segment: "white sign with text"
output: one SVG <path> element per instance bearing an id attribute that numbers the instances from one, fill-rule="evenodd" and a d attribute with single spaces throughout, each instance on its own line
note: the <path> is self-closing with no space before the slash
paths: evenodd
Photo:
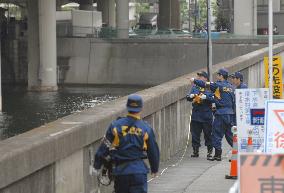
<path id="1" fill-rule="evenodd" d="M 237 119 L 238 139 L 238 152 L 246 152 L 248 139 L 248 131 L 250 130 L 252 131 L 253 149 L 256 150 L 260 148 L 263 144 L 264 140 L 264 131 L 265 109 L 265 101 L 269 99 L 269 92 L 268 88 L 260 88 L 256 89 L 236 89 L 236 115 Z"/>

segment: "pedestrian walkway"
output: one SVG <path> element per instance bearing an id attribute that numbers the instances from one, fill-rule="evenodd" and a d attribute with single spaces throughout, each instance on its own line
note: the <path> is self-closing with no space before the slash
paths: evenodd
<path id="1" fill-rule="evenodd" d="M 183 159 L 177 164 L 176 164 L 182 157 L 182 155 L 177 155 L 177 157 L 169 161 L 161 166 L 160 172 L 163 172 L 163 174 L 149 182 L 149 193 L 228 193 L 230 187 L 234 184 L 235 180 L 226 180 L 224 175 L 229 174 L 230 170 L 230 164 L 228 161 L 228 157 L 230 151 L 229 147 L 225 141 L 222 142 L 225 146 L 223 156 L 223 160 L 220 162 L 215 161 L 211 162 L 206 160 L 206 154 L 207 150 L 205 146 L 200 149 L 200 158 L 191 158 L 190 156 L 192 152 L 190 146 L 185 153 Z M 183 152 L 179 153 L 183 155 Z"/>

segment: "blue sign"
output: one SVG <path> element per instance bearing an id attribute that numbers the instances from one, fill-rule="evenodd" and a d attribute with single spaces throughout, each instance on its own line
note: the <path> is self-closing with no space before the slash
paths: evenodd
<path id="1" fill-rule="evenodd" d="M 265 109 L 250 109 L 251 119 L 251 125 L 264 125 L 264 119 L 265 113 Z"/>

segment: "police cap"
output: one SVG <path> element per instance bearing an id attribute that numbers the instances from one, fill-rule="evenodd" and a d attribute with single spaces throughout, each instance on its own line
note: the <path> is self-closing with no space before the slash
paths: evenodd
<path id="1" fill-rule="evenodd" d="M 128 112 L 132 112 L 137 113 L 141 111 L 143 106 L 143 102 L 142 97 L 136 94 L 132 94 L 128 96 L 127 104 L 126 104 Z"/>
<path id="2" fill-rule="evenodd" d="M 225 78 L 226 77 L 228 77 L 228 71 L 226 69 L 222 68 L 218 70 L 217 74 L 221 75 Z"/>
<path id="3" fill-rule="evenodd" d="M 231 77 L 241 79 L 239 80 L 243 81 L 243 76 L 241 72 L 237 72 L 233 73 L 231 76 L 230 74 Z"/>
<path id="4" fill-rule="evenodd" d="M 208 75 L 207 72 L 203 71 L 199 72 L 196 74 L 199 76 L 205 77 L 204 78 L 208 79 Z"/>

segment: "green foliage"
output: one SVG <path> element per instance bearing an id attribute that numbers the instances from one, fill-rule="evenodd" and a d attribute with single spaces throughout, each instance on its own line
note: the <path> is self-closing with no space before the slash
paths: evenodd
<path id="1" fill-rule="evenodd" d="M 220 10 L 217 12 L 217 16 L 215 21 L 216 29 L 217 31 L 224 30 L 229 30 L 230 28 L 230 23 L 229 18 L 225 16 L 223 12 Z"/>
<path id="2" fill-rule="evenodd" d="M 188 16 L 189 9 L 188 11 L 188 2 L 187 4 L 186 0 L 180 0 L 180 9 L 181 17 L 181 21 L 183 24 L 186 20 L 187 22 L 189 17 Z"/>
<path id="3" fill-rule="evenodd" d="M 197 28 L 200 28 L 206 25 L 207 23 L 207 0 L 197 0 L 198 4 L 198 8 L 199 16 L 197 20 Z M 218 6 L 216 4 L 216 0 L 211 0 L 211 11 L 214 17 L 215 16 L 216 16 L 218 12 Z"/>
<path id="4" fill-rule="evenodd" d="M 150 5 L 147 3 L 136 3 L 135 6 L 136 11 L 135 15 L 136 19 L 139 19 L 139 16 L 142 14 L 140 13 L 144 13 L 149 12 L 150 8 Z"/>

